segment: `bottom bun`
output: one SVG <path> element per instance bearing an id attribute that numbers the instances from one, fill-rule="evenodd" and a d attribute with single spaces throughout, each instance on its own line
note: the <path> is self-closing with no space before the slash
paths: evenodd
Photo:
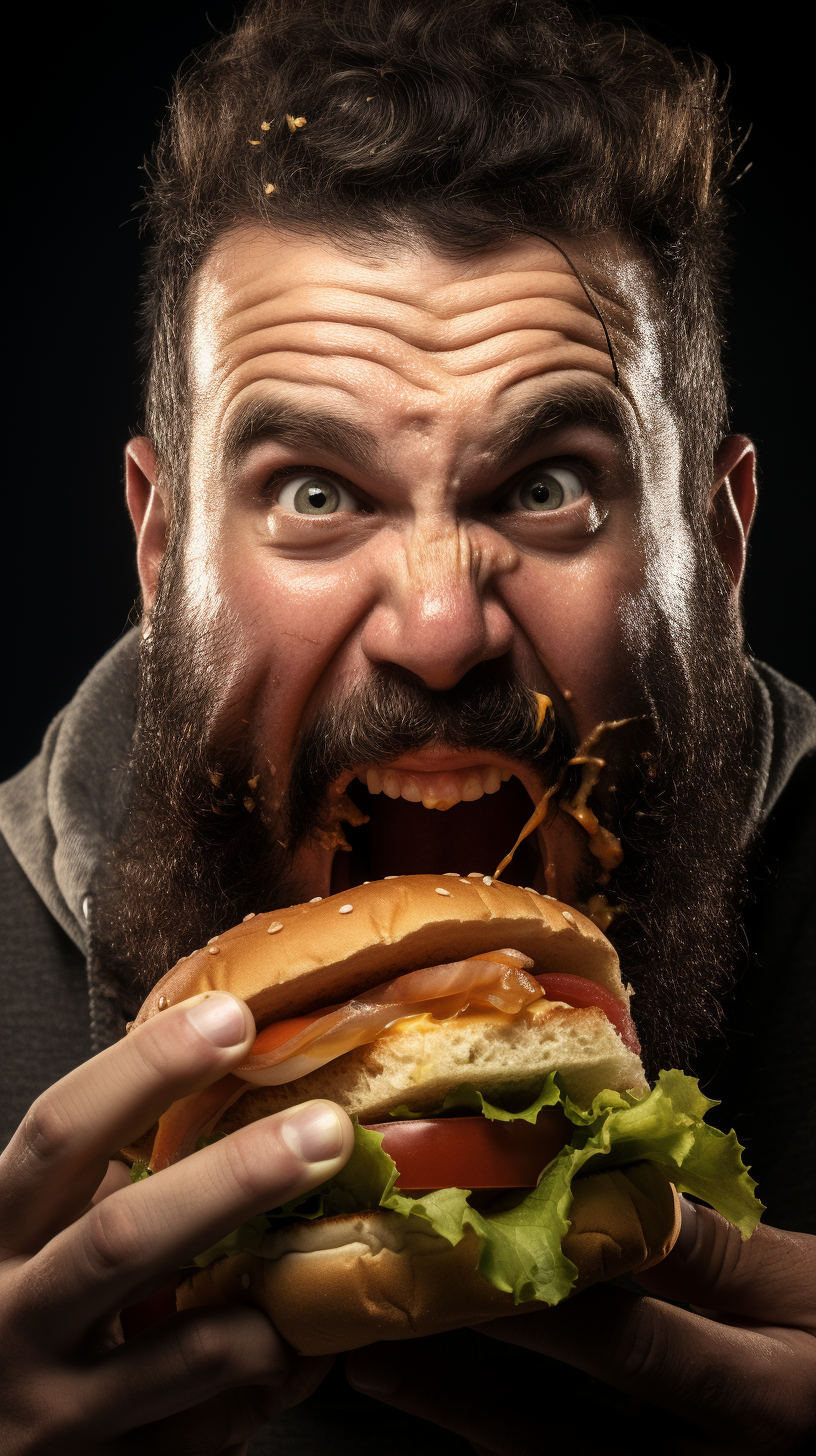
<path id="1" fill-rule="evenodd" d="M 313 1356 L 351 1350 L 373 1342 L 429 1335 L 509 1314 L 529 1312 L 547 1307 L 536 1301 L 515 1305 L 512 1296 L 495 1288 L 476 1270 L 480 1244 L 472 1228 L 454 1247 L 420 1218 L 378 1209 L 371 1212 L 297 1223 L 267 1235 L 260 1253 L 243 1253 L 215 1262 L 183 1282 L 176 1293 L 178 1309 L 234 1302 L 253 1303 L 267 1312 L 283 1338 L 301 1354 Z M 674 1187 L 656 1164 L 643 1163 L 577 1179 L 563 1251 L 579 1270 L 573 1294 L 605 1279 L 646 1268 L 662 1259 L 672 1248 L 679 1232 L 679 1204 Z"/>

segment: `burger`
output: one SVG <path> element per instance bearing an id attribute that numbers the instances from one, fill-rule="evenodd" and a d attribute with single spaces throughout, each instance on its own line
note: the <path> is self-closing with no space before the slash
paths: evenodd
<path id="1" fill-rule="evenodd" d="M 248 1222 L 199 1255 L 177 1289 L 178 1308 L 236 1300 L 261 1305 L 293 1348 L 307 1355 L 340 1352 L 379 1340 L 431 1334 L 504 1314 L 553 1305 L 598 1281 L 649 1267 L 669 1252 L 679 1228 L 678 1190 L 704 1199 L 749 1236 L 762 1213 L 736 1139 L 705 1124 L 709 1103 L 691 1077 L 669 1069 L 649 1088 L 615 949 L 590 919 L 550 896 L 479 874 L 418 874 L 366 883 L 326 898 L 249 918 L 183 959 L 156 984 L 138 1015 L 137 1024 L 195 994 L 226 989 L 245 1000 L 256 1018 L 257 1038 L 246 1061 L 225 1078 L 168 1108 L 144 1146 L 130 1149 L 133 1179 L 157 1174 L 207 1141 L 313 1098 L 328 1098 L 344 1108 L 355 1124 L 355 1147 L 343 1171 L 320 1188 Z"/>

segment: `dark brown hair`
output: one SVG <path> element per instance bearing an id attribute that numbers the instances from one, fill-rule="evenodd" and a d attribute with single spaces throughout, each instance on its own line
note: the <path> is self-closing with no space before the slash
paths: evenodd
<path id="1" fill-rule="evenodd" d="M 156 444 L 162 475 L 172 487 L 185 482 L 188 421 L 186 308 L 190 281 L 215 240 L 232 226 L 250 219 L 323 231 L 337 241 L 418 234 L 449 254 L 499 246 L 517 235 L 553 233 L 563 241 L 611 229 L 634 243 L 652 264 L 666 388 L 684 435 L 686 485 L 709 484 L 711 459 L 725 418 L 719 305 L 725 260 L 722 184 L 732 160 L 729 135 L 715 70 L 709 60 L 680 56 L 634 29 L 582 19 L 562 5 L 536 0 L 255 0 L 233 30 L 196 56 L 179 80 L 152 166 L 147 215 L 153 239 L 145 281 L 146 429 Z"/>

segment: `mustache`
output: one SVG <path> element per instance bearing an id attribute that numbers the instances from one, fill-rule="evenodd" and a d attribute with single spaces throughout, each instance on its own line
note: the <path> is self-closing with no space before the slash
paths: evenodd
<path id="1" fill-rule="evenodd" d="M 323 710 L 303 732 L 295 747 L 286 812 L 290 841 L 298 842 L 320 823 L 328 791 L 342 775 L 360 766 L 387 763 L 402 755 L 434 745 L 499 754 L 540 769 L 546 759 L 548 774 L 558 774 L 575 752 L 575 739 L 551 707 L 542 715 L 535 693 L 514 670 L 501 663 L 479 663 L 452 690 L 430 691 L 398 669 L 379 666 L 339 704 Z"/>

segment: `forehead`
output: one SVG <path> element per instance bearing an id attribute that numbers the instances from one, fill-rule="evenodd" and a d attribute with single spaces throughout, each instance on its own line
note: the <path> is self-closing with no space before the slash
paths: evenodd
<path id="1" fill-rule="evenodd" d="M 599 312 L 605 322 L 620 371 L 622 392 L 638 416 L 640 400 L 655 390 L 659 361 L 652 330 L 650 281 L 644 262 L 615 239 L 595 239 L 592 247 L 565 244 L 574 268 L 554 245 L 535 238 L 521 238 L 499 249 L 469 257 L 448 257 L 421 241 L 371 240 L 340 246 L 324 236 L 300 235 L 249 224 L 221 238 L 201 267 L 193 293 L 191 339 L 194 397 L 205 403 L 208 428 L 217 435 L 229 434 L 239 414 L 274 389 L 277 397 L 309 402 L 351 415 L 366 413 L 366 423 L 472 423 L 485 405 L 491 413 L 522 404 L 542 375 L 584 377 L 613 389 L 614 368 Z"/>

